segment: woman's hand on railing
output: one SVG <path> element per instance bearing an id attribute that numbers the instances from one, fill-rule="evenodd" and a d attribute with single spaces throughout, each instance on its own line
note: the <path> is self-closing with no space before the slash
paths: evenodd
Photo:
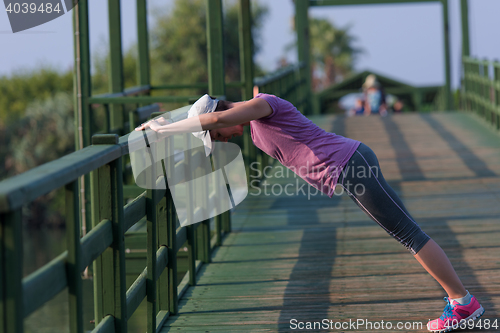
<path id="1" fill-rule="evenodd" d="M 159 126 L 169 124 L 167 123 L 171 123 L 163 117 L 158 117 L 160 118 L 153 119 L 147 122 L 142 124 L 135 129 L 136 131 L 140 131 L 144 129 L 150 128 L 154 130 L 151 126 L 153 123 Z"/>
<path id="2" fill-rule="evenodd" d="M 162 124 L 161 124 L 157 121 L 151 121 L 149 124 L 150 129 L 156 132 L 158 132 L 162 125 Z M 168 122 L 166 122 L 163 125 L 164 125 Z"/>

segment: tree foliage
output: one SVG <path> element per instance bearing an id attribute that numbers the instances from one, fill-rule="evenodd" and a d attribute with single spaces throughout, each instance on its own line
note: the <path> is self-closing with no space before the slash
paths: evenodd
<path id="1" fill-rule="evenodd" d="M 350 32 L 350 27 L 342 28 L 337 27 L 327 19 L 310 18 L 310 34 L 312 59 L 315 73 L 314 78 L 315 84 L 314 89 L 319 90 L 341 81 L 352 73 L 356 61 L 358 56 L 363 51 L 353 45 L 356 39 Z"/>
<path id="2" fill-rule="evenodd" d="M 60 72 L 51 68 L 41 68 L 30 71 L 22 71 L 15 73 L 9 77 L 5 76 L 0 77 L 0 130 L 8 124 L 12 124 L 18 120 L 23 116 L 28 105 L 36 99 L 41 100 L 52 97 L 59 92 L 67 92 L 71 93 L 73 88 L 73 76 L 72 71 Z"/>
<path id="3" fill-rule="evenodd" d="M 206 11 L 206 2 L 202 0 L 176 0 L 172 10 L 159 13 L 156 18 L 157 25 L 151 30 L 152 48 L 152 78 L 153 84 L 185 84 L 198 82 L 208 82 L 207 60 Z M 224 22 L 224 57 L 226 82 L 236 81 L 240 80 L 239 57 L 238 14 L 239 4 L 235 1 L 229 1 L 224 8 L 223 18 Z M 253 54 L 257 53 L 260 49 L 259 37 L 263 22 L 268 12 L 268 8 L 256 2 L 252 2 L 252 32 L 254 36 Z"/>
<path id="4" fill-rule="evenodd" d="M 354 45 L 356 38 L 350 32 L 350 27 L 340 28 L 333 23 L 326 19 L 318 18 L 309 18 L 309 29 L 313 90 L 319 91 L 333 84 L 339 83 L 353 72 L 355 64 L 359 55 L 364 51 Z M 296 50 L 297 46 L 296 41 L 286 47 L 286 51 Z M 283 66 L 287 66 L 287 61 L 283 58 L 281 61 Z"/>

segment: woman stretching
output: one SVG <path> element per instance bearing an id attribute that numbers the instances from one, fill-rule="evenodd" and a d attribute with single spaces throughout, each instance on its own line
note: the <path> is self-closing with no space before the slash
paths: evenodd
<path id="1" fill-rule="evenodd" d="M 294 170 L 301 170 L 299 176 L 332 198 L 336 184 L 343 187 L 354 202 L 372 219 L 388 233 L 406 247 L 423 267 L 444 289 L 449 297 L 445 298 L 447 304 L 441 317 L 427 323 L 427 328 L 433 332 L 446 332 L 458 328 L 461 322 L 479 318 L 485 311 L 478 301 L 464 287 L 443 250 L 427 234 L 423 232 L 408 212 L 399 197 L 387 183 L 382 175 L 376 155 L 369 147 L 358 141 L 324 131 L 303 115 L 289 102 L 272 95 L 258 94 L 255 98 L 244 102 L 236 102 L 218 101 L 205 94 L 190 108 L 187 119 L 169 124 L 162 118 L 141 125 L 135 130 L 143 130 L 149 128 L 160 133 L 198 132 L 193 134 L 203 140 L 209 152 L 211 147 L 211 139 L 226 142 L 234 136 L 241 136 L 245 125 L 251 125 L 251 136 L 255 145 L 273 158 L 277 159 L 285 166 Z M 349 172 L 349 168 L 366 171 L 359 176 L 359 172 Z M 365 190 L 360 195 L 355 189 L 359 187 Z"/>

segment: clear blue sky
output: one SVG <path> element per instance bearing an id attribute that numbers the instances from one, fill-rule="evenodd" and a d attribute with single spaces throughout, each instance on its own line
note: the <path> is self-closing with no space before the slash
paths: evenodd
<path id="1" fill-rule="evenodd" d="M 442 84 L 444 80 L 443 40 L 441 7 L 438 3 L 412 4 L 327 7 L 317 7 L 310 10 L 311 16 L 327 18 L 341 27 L 351 25 L 352 34 L 358 38 L 357 45 L 367 51 L 358 59 L 357 70 L 371 69 L 411 84 L 420 85 Z M 63 69 L 71 68 L 73 63 L 73 48 L 71 15 L 67 14 L 55 20 L 21 33 L 12 34 L 4 7 L 0 11 L 0 42 L 2 46 L 0 53 L 0 75 L 8 75 L 14 71 L 26 68 L 30 69 L 43 64 Z M 285 55 L 284 47 L 295 39 L 291 26 L 293 15 L 293 0 L 273 0 L 266 1 L 270 11 L 265 23 L 262 43 L 263 49 L 256 59 L 259 64 L 269 70 L 274 69 L 279 58 Z M 500 44 L 494 35 L 494 31 L 500 31 L 500 21 L 498 15 L 500 8 L 500 0 L 469 0 L 470 6 L 471 40 L 471 54 L 481 58 L 500 59 Z M 106 1 L 98 0 L 90 0 L 91 52 L 105 50 L 107 37 L 107 14 Z M 452 79 L 455 87 L 458 83 L 460 65 L 459 60 L 461 44 L 459 0 L 450 0 L 451 45 L 453 58 L 452 67 Z M 124 49 L 136 41 L 135 0 L 122 0 L 122 23 Z M 149 0 L 150 12 L 165 9 L 173 0 Z M 296 55 L 289 53 L 286 57 L 291 61 L 296 61 Z M 155 20 L 151 17 L 150 24 Z"/>

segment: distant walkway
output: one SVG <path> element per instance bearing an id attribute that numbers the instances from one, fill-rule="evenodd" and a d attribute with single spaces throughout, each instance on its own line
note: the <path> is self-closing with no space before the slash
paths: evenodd
<path id="1" fill-rule="evenodd" d="M 203 267 L 198 276 L 198 285 L 185 293 L 179 304 L 180 315 L 170 317 L 161 332 L 298 332 L 290 329 L 290 321 L 310 322 L 328 319 L 337 322 L 368 320 L 374 325 L 391 322 L 393 330 L 377 330 L 359 326 L 358 332 L 426 332 L 426 321 L 440 316 L 445 305 L 443 289 L 421 267 L 409 252 L 366 216 L 346 195 L 329 198 L 325 195 L 309 197 L 305 195 L 249 195 L 233 214 L 233 231 L 214 254 L 212 263 Z M 422 228 L 445 249 L 467 288 L 479 298 L 486 310 L 484 318 L 500 320 L 500 136 L 475 117 L 460 113 L 398 115 L 386 118 L 372 117 L 345 118 L 332 116 L 311 118 L 327 130 L 362 141 L 371 147 L 378 155 L 383 173 Z M 409 324 L 419 320 L 424 327 L 420 330 L 395 330 L 398 321 Z M 274 177 L 267 180 L 269 184 L 297 183 L 291 172 L 288 179 Z M 348 331 L 336 328 L 329 332 Z M 316 329 L 308 331 L 321 332 L 329 330 Z M 483 332 L 500 331 L 492 328 Z"/>

